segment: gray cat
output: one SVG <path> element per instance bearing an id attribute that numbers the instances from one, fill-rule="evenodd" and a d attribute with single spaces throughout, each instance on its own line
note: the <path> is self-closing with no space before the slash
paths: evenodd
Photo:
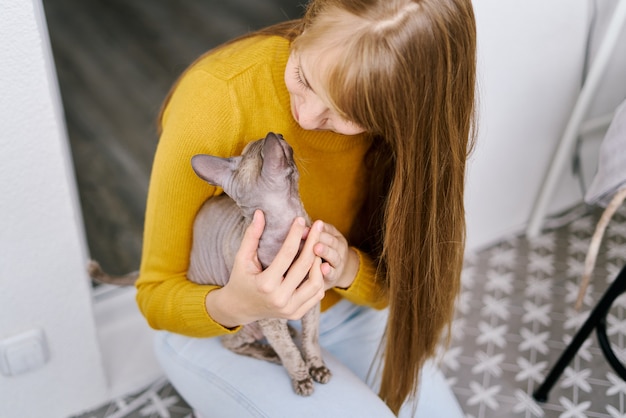
<path id="1" fill-rule="evenodd" d="M 261 209 L 265 216 L 266 223 L 258 248 L 258 257 L 264 269 L 270 264 L 281 247 L 295 218 L 302 217 L 310 224 L 310 220 L 303 207 L 298 190 L 299 173 L 294 162 L 292 149 L 280 135 L 268 133 L 266 138 L 255 141 L 246 146 L 241 156 L 224 158 L 207 155 L 195 155 L 190 162 L 197 175 L 209 183 L 223 188 L 225 194 L 207 200 L 198 213 L 195 220 L 188 278 L 196 283 L 224 285 L 228 281 L 244 232 L 250 223 L 256 209 Z M 237 353 L 284 365 L 291 379 L 295 393 L 308 397 L 313 391 L 313 380 L 326 384 L 332 375 L 323 360 L 319 343 L 319 323 L 320 307 L 319 303 L 302 317 L 302 354 L 294 342 L 285 319 L 268 319 L 245 325 L 239 332 L 221 337 L 224 346 Z M 89 271 L 92 278 L 97 281 L 116 284 L 132 284 L 137 277 L 137 273 L 119 277 L 112 277 L 103 272 L 95 261 L 90 261 Z M 269 344 L 262 342 L 263 335 Z"/>

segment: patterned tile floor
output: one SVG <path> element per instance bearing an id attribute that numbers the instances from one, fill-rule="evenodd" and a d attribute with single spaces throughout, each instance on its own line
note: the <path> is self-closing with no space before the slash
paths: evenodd
<path id="1" fill-rule="evenodd" d="M 596 417 L 626 417 L 626 383 L 610 368 L 599 347 L 594 333 L 586 342 L 553 388 L 547 403 L 537 404 L 530 395 L 536 389 L 587 316 L 610 282 L 626 262 L 626 207 L 622 207 L 607 229 L 584 307 L 578 312 L 573 307 L 578 291 L 578 282 L 592 233 L 600 211 L 583 215 L 530 241 L 523 236 L 513 237 L 482 251 L 467 256 L 463 276 L 463 289 L 458 305 L 458 314 L 453 326 L 453 338 L 451 346 L 442 357 L 442 366 L 468 418 L 519 418 L 550 417 L 571 418 Z M 131 395 L 76 418 L 166 418 L 191 418 L 193 413 L 167 381 L 160 380 L 139 394 Z M 608 334 L 618 357 L 626 363 L 626 296 L 615 301 L 608 318 Z"/>
<path id="2" fill-rule="evenodd" d="M 468 417 L 484 418 L 499 417 L 626 417 L 626 384 L 607 363 L 596 340 L 595 332 L 587 339 L 552 390 L 546 404 L 536 404 L 530 395 L 538 387 L 565 347 L 582 325 L 592 308 L 626 262 L 626 207 L 622 208 L 614 217 L 605 234 L 589 290 L 580 311 L 573 309 L 591 234 L 595 228 L 599 213 L 588 214 L 532 240 L 522 237 L 515 237 L 467 258 L 463 276 L 463 290 L 458 306 L 458 317 L 454 324 L 452 345 L 443 358 L 444 369 Z M 615 301 L 607 319 L 607 331 L 616 354 L 623 363 L 626 359 L 626 296 Z"/>

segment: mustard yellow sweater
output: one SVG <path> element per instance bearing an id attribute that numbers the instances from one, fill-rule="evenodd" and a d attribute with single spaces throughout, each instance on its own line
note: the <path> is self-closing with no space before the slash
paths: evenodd
<path id="1" fill-rule="evenodd" d="M 330 132 L 304 131 L 294 120 L 290 111 L 290 100 L 284 81 L 284 72 L 289 53 L 289 42 L 279 37 L 257 36 L 234 43 L 204 57 L 189 68 L 178 84 L 164 112 L 162 133 L 155 156 L 148 195 L 140 277 L 137 282 L 137 303 L 151 327 L 196 337 L 209 337 L 235 331 L 222 327 L 209 316 L 205 307 L 205 297 L 215 286 L 197 285 L 186 278 L 190 254 L 193 220 L 203 202 L 222 191 L 198 178 L 191 168 L 190 160 L 193 155 L 203 153 L 227 157 L 240 154 L 246 143 L 264 137 L 269 131 L 281 133 L 294 150 L 300 174 L 300 191 L 305 208 L 313 220 L 320 219 L 337 227 L 343 234 L 347 234 L 365 194 L 363 157 L 370 142 L 363 136 L 344 136 Z M 384 292 L 374 280 L 375 268 L 373 261 L 357 249 L 361 263 L 356 279 L 348 289 L 332 289 L 326 292 L 321 309 L 327 309 L 343 297 L 356 303 L 381 308 L 387 305 Z"/>

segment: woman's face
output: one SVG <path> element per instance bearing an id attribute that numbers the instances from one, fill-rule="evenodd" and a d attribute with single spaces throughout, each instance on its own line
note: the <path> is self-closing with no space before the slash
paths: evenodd
<path id="1" fill-rule="evenodd" d="M 322 91 L 322 87 L 317 83 L 314 72 L 324 63 L 311 53 L 303 52 L 296 53 L 292 52 L 287 63 L 284 77 L 287 89 L 290 95 L 291 108 L 292 114 L 297 123 L 305 130 L 327 130 L 346 135 L 354 135 L 364 132 L 363 128 L 342 118 L 336 111 L 330 108 L 323 102 L 318 94 Z"/>

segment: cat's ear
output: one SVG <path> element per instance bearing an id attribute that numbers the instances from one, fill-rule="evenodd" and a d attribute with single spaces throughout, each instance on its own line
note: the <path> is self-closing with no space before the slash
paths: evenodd
<path id="1" fill-rule="evenodd" d="M 198 176 L 212 185 L 221 187 L 237 166 L 241 157 L 221 158 L 210 155 L 199 154 L 192 157 L 191 162 L 192 168 Z"/>

